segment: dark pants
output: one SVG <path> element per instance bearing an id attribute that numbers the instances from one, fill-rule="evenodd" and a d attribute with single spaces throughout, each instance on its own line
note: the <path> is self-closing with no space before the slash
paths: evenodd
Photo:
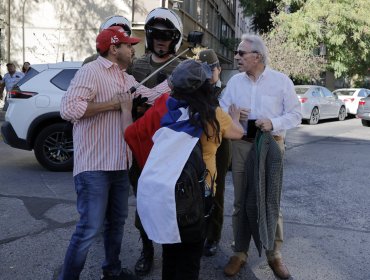
<path id="1" fill-rule="evenodd" d="M 208 221 L 207 228 L 206 236 L 207 240 L 219 242 L 221 235 L 222 228 L 223 224 L 224 210 L 224 201 L 225 183 L 225 179 L 228 169 L 230 165 L 231 157 L 231 144 L 230 140 L 226 139 L 222 139 L 221 145 L 219 147 L 216 154 L 216 166 L 217 170 L 216 187 L 216 194 L 214 200 L 214 208 L 210 217 Z"/>
<path id="2" fill-rule="evenodd" d="M 121 262 L 119 258 L 121 249 L 124 225 L 128 212 L 129 179 L 128 181 L 127 171 L 87 171 L 78 174 L 74 177 L 75 187 L 77 194 L 77 209 L 80 215 L 80 219 L 73 234 L 65 256 L 64 265 L 59 280 L 77 280 L 84 266 L 87 257 L 88 251 L 94 239 L 100 232 L 101 227 L 104 225 L 104 236 L 105 258 L 102 267 L 103 271 L 115 275 L 119 274 L 121 270 Z"/>
<path id="3" fill-rule="evenodd" d="M 162 254 L 162 280 L 198 280 L 200 267 L 200 262 L 202 254 L 203 248 L 204 240 L 199 241 L 201 242 L 193 243 L 162 244 L 163 251 Z"/>

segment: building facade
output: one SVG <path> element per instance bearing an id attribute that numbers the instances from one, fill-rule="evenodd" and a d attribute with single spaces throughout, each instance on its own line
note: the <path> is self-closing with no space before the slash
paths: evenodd
<path id="1" fill-rule="evenodd" d="M 143 0 L 114 0 L 110 1 L 98 0 L 83 0 L 79 1 L 67 0 L 62 1 L 52 0 L 3 0 L 0 5 L 0 49 L 1 75 L 5 72 L 5 65 L 8 61 L 12 61 L 20 68 L 25 60 L 32 64 L 45 63 L 53 63 L 63 61 L 80 61 L 95 52 L 95 39 L 101 22 L 107 17 L 115 14 L 122 15 L 131 20 L 133 29 L 133 36 L 141 37 L 143 42 L 135 46 L 137 57 L 144 53 L 145 49 L 144 22 L 147 15 L 151 10 L 157 7 L 163 7 L 174 9 L 183 21 L 184 29 L 184 37 L 182 49 L 187 47 L 187 34 L 191 31 L 196 30 L 204 33 L 202 44 L 206 47 L 215 49 L 224 68 L 233 68 L 233 51 L 235 47 L 237 8 L 238 0 L 153 0 L 149 1 Z"/>

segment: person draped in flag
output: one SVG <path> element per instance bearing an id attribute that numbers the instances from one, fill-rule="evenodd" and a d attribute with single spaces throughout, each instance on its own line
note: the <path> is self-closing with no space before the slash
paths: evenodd
<path id="1" fill-rule="evenodd" d="M 158 7 L 149 12 L 146 18 L 144 27 L 145 31 L 145 47 L 148 52 L 136 60 L 127 70 L 129 74 L 133 75 L 138 82 L 141 82 L 158 69 L 170 61 L 173 61 L 164 68 L 147 80 L 143 85 L 151 89 L 168 78 L 177 65 L 182 61 L 178 58 L 175 58 L 175 54 L 179 49 L 182 42 L 183 34 L 183 25 L 180 18 L 175 11 L 162 7 Z M 140 238 L 142 243 L 142 250 L 140 256 L 136 262 L 135 269 L 136 274 L 142 276 L 148 275 L 153 265 L 154 253 L 154 248 L 153 243 L 148 237 L 141 223 L 139 216 L 136 211 L 134 223 L 140 234 Z M 133 100 L 133 104 L 132 115 L 134 120 L 140 118 L 150 106 L 143 98 L 138 97 Z M 136 197 L 138 181 L 142 170 L 133 158 L 132 166 L 129 171 L 129 178 Z"/>
<path id="2" fill-rule="evenodd" d="M 171 88 L 171 93 L 162 95 L 144 115 L 125 130 L 125 140 L 130 147 L 138 163 L 143 170 L 138 182 L 137 204 L 138 212 L 144 228 L 150 239 L 163 245 L 162 262 L 162 280 L 179 279 L 193 280 L 198 279 L 202 253 L 205 236 L 200 231 L 199 238 L 191 242 L 182 242 L 176 218 L 175 185 L 190 154 L 197 142 L 200 141 L 202 148 L 203 158 L 209 173 L 206 179 L 206 184 L 213 187 L 216 176 L 216 152 L 222 138 L 239 139 L 243 136 L 243 129 L 239 123 L 240 111 L 235 105 L 230 111 L 230 115 L 221 110 L 217 103 L 217 99 L 210 82 L 211 76 L 211 71 L 208 65 L 194 60 L 186 60 L 179 64 L 174 70 L 168 81 Z"/>

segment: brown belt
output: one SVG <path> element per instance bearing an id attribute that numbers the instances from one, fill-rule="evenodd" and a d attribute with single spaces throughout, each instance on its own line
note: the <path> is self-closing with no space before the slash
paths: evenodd
<path id="1" fill-rule="evenodd" d="M 254 143 L 255 142 L 255 138 L 248 138 L 247 135 L 245 135 L 240 139 L 251 143 Z M 277 141 L 282 141 L 284 138 L 281 136 L 277 135 L 273 135 L 273 138 Z"/>

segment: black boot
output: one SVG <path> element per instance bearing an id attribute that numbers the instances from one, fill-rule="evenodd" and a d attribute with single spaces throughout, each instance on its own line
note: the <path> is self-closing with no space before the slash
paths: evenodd
<path id="1" fill-rule="evenodd" d="M 141 237 L 143 244 L 143 248 L 140 256 L 137 262 L 136 261 L 135 270 L 136 274 L 140 276 L 144 276 L 148 274 L 150 271 L 153 263 L 154 251 L 153 245 L 152 241 L 148 239 L 147 234 L 143 233 L 142 232 Z"/>

